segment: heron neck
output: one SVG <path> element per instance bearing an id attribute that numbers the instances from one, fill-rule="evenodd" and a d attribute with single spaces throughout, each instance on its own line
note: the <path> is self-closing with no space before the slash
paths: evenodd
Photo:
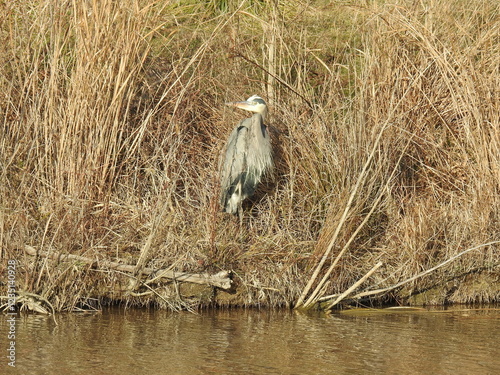
<path id="1" fill-rule="evenodd" d="M 267 115 L 267 109 L 266 107 L 263 111 L 259 112 L 262 117 L 263 123 L 265 123 Z"/>

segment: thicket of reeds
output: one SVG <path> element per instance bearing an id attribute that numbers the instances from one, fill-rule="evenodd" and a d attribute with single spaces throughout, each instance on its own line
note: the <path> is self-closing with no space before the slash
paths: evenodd
<path id="1" fill-rule="evenodd" d="M 322 296 L 342 293 L 381 261 L 381 265 L 357 290 L 384 288 L 409 279 L 467 250 L 478 247 L 431 273 L 384 294 L 382 301 L 408 302 L 409 296 L 433 289 L 420 302 L 431 303 L 499 301 L 500 184 L 500 6 L 497 0 L 373 1 L 147 1 L 23 1 L 1 3 L 0 96 L 0 256 L 3 271 L 9 259 L 17 260 L 17 289 L 44 297 L 57 311 L 115 301 L 183 305 L 173 284 L 145 288 L 137 279 L 95 266 L 105 260 L 153 268 L 195 272 L 232 271 L 237 294 L 226 299 L 228 304 L 274 306 L 316 301 Z M 218 166 L 224 143 L 233 126 L 247 114 L 224 107 L 223 102 L 242 99 L 259 93 L 270 105 L 269 123 L 275 150 L 276 171 L 247 205 L 242 225 L 238 219 L 219 212 Z M 27 245 L 43 253 L 73 254 L 95 259 L 97 264 L 57 261 L 24 253 Z"/>

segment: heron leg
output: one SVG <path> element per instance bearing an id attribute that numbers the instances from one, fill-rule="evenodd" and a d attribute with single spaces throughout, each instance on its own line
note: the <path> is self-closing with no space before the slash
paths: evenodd
<path id="1" fill-rule="evenodd" d="M 242 206 L 240 201 L 240 204 L 238 206 L 238 213 L 240 224 L 240 232 L 241 232 L 243 225 L 243 211 Z"/>

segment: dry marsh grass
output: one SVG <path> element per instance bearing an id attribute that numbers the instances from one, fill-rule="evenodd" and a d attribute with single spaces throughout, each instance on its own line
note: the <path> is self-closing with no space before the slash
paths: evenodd
<path id="1" fill-rule="evenodd" d="M 180 307 L 176 294 L 159 285 L 165 299 L 127 295 L 128 277 L 87 265 L 60 263 L 23 254 L 25 244 L 42 250 L 192 272 L 232 270 L 239 292 L 233 303 L 241 305 L 284 305 L 308 298 L 342 292 L 380 261 L 384 264 L 365 282 L 364 287 L 388 287 L 430 268 L 468 248 L 500 239 L 500 135 L 499 131 L 500 95 L 500 7 L 496 0 L 438 0 L 427 6 L 413 2 L 253 2 L 154 2 L 141 0 L 80 2 L 46 0 L 34 3 L 26 1 L 2 3 L 1 29 L 0 108 L 3 121 L 0 128 L 0 235 L 2 264 L 18 259 L 18 288 L 45 297 L 60 311 L 113 301 Z M 275 176 L 264 184 L 247 208 L 244 224 L 221 213 L 218 205 L 218 162 L 225 139 L 244 114 L 223 107 L 225 101 L 245 98 L 257 92 L 269 100 L 270 123 L 277 164 Z M 500 257 L 497 243 L 469 253 L 449 265 L 392 292 L 385 300 L 408 301 L 408 296 L 439 286 L 438 296 L 424 296 L 420 302 L 498 302 Z"/>

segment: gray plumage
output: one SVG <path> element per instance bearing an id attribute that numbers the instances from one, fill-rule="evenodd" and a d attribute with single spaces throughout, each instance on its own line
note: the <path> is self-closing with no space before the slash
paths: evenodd
<path id="1" fill-rule="evenodd" d="M 221 177 L 221 204 L 223 211 L 234 214 L 241 210 L 242 201 L 254 194 L 256 188 L 265 174 L 273 171 L 273 160 L 271 143 L 267 127 L 264 122 L 267 111 L 267 107 L 263 99 L 255 95 L 243 102 L 226 103 L 229 105 L 255 112 L 252 117 L 242 120 L 234 129 L 227 140 L 225 158 L 222 166 Z"/>

